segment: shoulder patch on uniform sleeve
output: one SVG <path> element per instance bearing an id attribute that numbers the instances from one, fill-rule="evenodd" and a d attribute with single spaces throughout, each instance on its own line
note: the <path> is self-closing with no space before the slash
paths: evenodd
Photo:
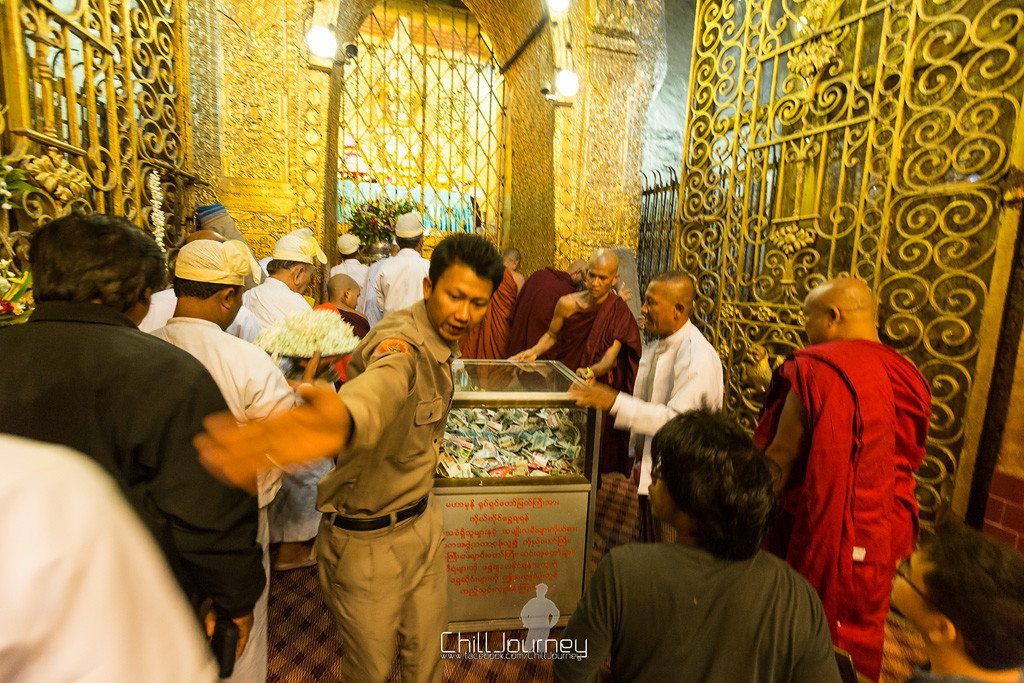
<path id="1" fill-rule="evenodd" d="M 395 353 L 403 353 L 410 354 L 411 350 L 408 342 L 399 338 L 388 338 L 381 342 L 374 351 L 374 355 L 387 355 Z"/>

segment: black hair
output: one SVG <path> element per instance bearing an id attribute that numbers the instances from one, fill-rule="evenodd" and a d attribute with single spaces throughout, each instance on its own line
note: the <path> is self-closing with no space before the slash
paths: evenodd
<path id="1" fill-rule="evenodd" d="M 948 522 L 938 526 L 934 536 L 921 542 L 921 548 L 932 567 L 923 574 L 924 590 L 933 608 L 943 614 L 953 623 L 963 640 L 966 654 L 978 666 L 992 671 L 1024 667 L 1024 558 L 1017 551 L 957 522 Z"/>
<path id="2" fill-rule="evenodd" d="M 173 288 L 174 292 L 177 297 L 191 297 L 206 300 L 226 288 L 240 289 L 242 285 L 235 285 L 220 283 L 212 283 L 202 282 L 180 278 L 175 276 L 173 279 Z"/>
<path id="3" fill-rule="evenodd" d="M 311 264 L 297 261 L 273 259 L 267 263 L 267 274 L 272 275 L 280 271 L 288 270 L 296 266 L 301 266 L 313 268 Z"/>
<path id="4" fill-rule="evenodd" d="M 86 215 L 74 213 L 49 222 L 33 234 L 29 257 L 33 278 L 34 296 L 38 302 L 53 301 L 88 302 L 96 300 L 122 313 L 127 313 L 142 297 L 145 290 L 159 291 L 165 283 L 165 257 L 154 239 L 147 233 L 123 218 L 110 215 Z"/>
<path id="5" fill-rule="evenodd" d="M 660 476 L 676 506 L 693 520 L 695 541 L 702 548 L 723 559 L 740 560 L 749 558 L 756 554 L 764 539 L 776 505 L 772 479 L 763 455 L 736 421 L 722 413 L 703 408 L 681 414 L 670 421 L 657 432 L 652 443 L 652 455 Z"/>
<path id="6" fill-rule="evenodd" d="M 400 237 L 396 236 L 395 242 L 400 249 L 415 249 L 421 242 L 423 238 L 422 234 L 415 237 Z"/>
<path id="7" fill-rule="evenodd" d="M 504 277 L 504 263 L 494 245 L 483 237 L 466 233 L 457 233 L 444 238 L 434 249 L 430 260 L 429 277 L 432 284 L 436 285 L 446 270 L 455 263 L 460 263 L 472 269 L 477 276 L 492 281 L 492 292 L 498 288 Z"/>

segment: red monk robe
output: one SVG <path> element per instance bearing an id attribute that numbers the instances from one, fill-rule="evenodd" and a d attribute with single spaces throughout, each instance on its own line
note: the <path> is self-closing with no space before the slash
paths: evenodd
<path id="1" fill-rule="evenodd" d="M 533 347 L 549 328 L 558 299 L 577 290 L 568 272 L 550 268 L 544 268 L 535 272 L 525 281 L 517 299 L 511 319 L 506 358 Z"/>
<path id="2" fill-rule="evenodd" d="M 876 681 L 880 673 L 885 621 L 893 576 L 898 562 L 911 554 L 919 528 L 914 475 L 924 458 L 931 399 L 928 383 L 913 364 L 883 344 L 866 340 L 841 340 L 811 346 L 796 352 L 775 372 L 755 435 L 758 447 L 764 450 L 774 439 L 782 409 L 790 389 L 800 398 L 804 411 L 809 453 L 797 461 L 781 498 L 783 510 L 766 543 L 769 550 L 784 558 L 816 588 L 822 600 L 834 644 L 850 653 L 859 671 Z"/>
<path id="3" fill-rule="evenodd" d="M 462 357 L 469 359 L 505 359 L 509 355 L 507 351 L 510 323 L 519 288 L 512 272 L 509 268 L 505 268 L 503 280 L 493 295 L 488 310 L 479 326 L 464 336 L 459 343 Z"/>
<path id="4" fill-rule="evenodd" d="M 334 303 L 326 302 L 315 307 L 316 310 L 329 310 L 335 312 L 344 320 L 352 326 L 354 335 L 361 339 L 369 332 L 370 326 L 367 319 L 361 314 L 355 311 L 349 311 L 338 308 Z M 347 354 L 334 364 L 335 370 L 342 382 L 346 381 L 347 370 L 350 354 Z"/>
<path id="5" fill-rule="evenodd" d="M 614 292 L 609 294 L 604 302 L 573 314 L 565 319 L 555 344 L 542 358 L 560 361 L 573 371 L 596 364 L 617 339 L 621 346 L 615 365 L 609 373 L 594 379 L 621 391 L 632 394 L 642 346 L 638 325 L 627 304 Z M 599 464 L 599 473 L 620 472 L 629 477 L 632 467 L 628 454 L 629 432 L 614 429 L 614 418 L 605 413 L 603 420 Z"/>

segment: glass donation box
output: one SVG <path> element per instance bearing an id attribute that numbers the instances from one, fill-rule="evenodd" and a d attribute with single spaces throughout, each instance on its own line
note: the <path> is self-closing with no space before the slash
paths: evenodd
<path id="1" fill-rule="evenodd" d="M 598 410 L 577 407 L 566 391 L 580 380 L 560 362 L 517 363 L 501 360 L 457 360 L 453 368 L 455 391 L 435 477 L 434 492 L 444 512 L 445 553 L 447 558 L 449 622 L 453 630 L 472 631 L 524 628 L 521 615 L 530 599 L 539 598 L 553 602 L 563 624 L 575 609 L 587 581 L 586 568 L 592 542 L 597 475 L 597 449 L 601 418 Z"/>

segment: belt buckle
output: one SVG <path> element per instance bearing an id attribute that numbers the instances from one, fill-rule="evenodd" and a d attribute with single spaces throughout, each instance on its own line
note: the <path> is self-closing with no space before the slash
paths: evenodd
<path id="1" fill-rule="evenodd" d="M 394 511 L 389 514 L 389 523 L 387 527 L 389 530 L 394 528 L 398 522 L 398 511 Z"/>

